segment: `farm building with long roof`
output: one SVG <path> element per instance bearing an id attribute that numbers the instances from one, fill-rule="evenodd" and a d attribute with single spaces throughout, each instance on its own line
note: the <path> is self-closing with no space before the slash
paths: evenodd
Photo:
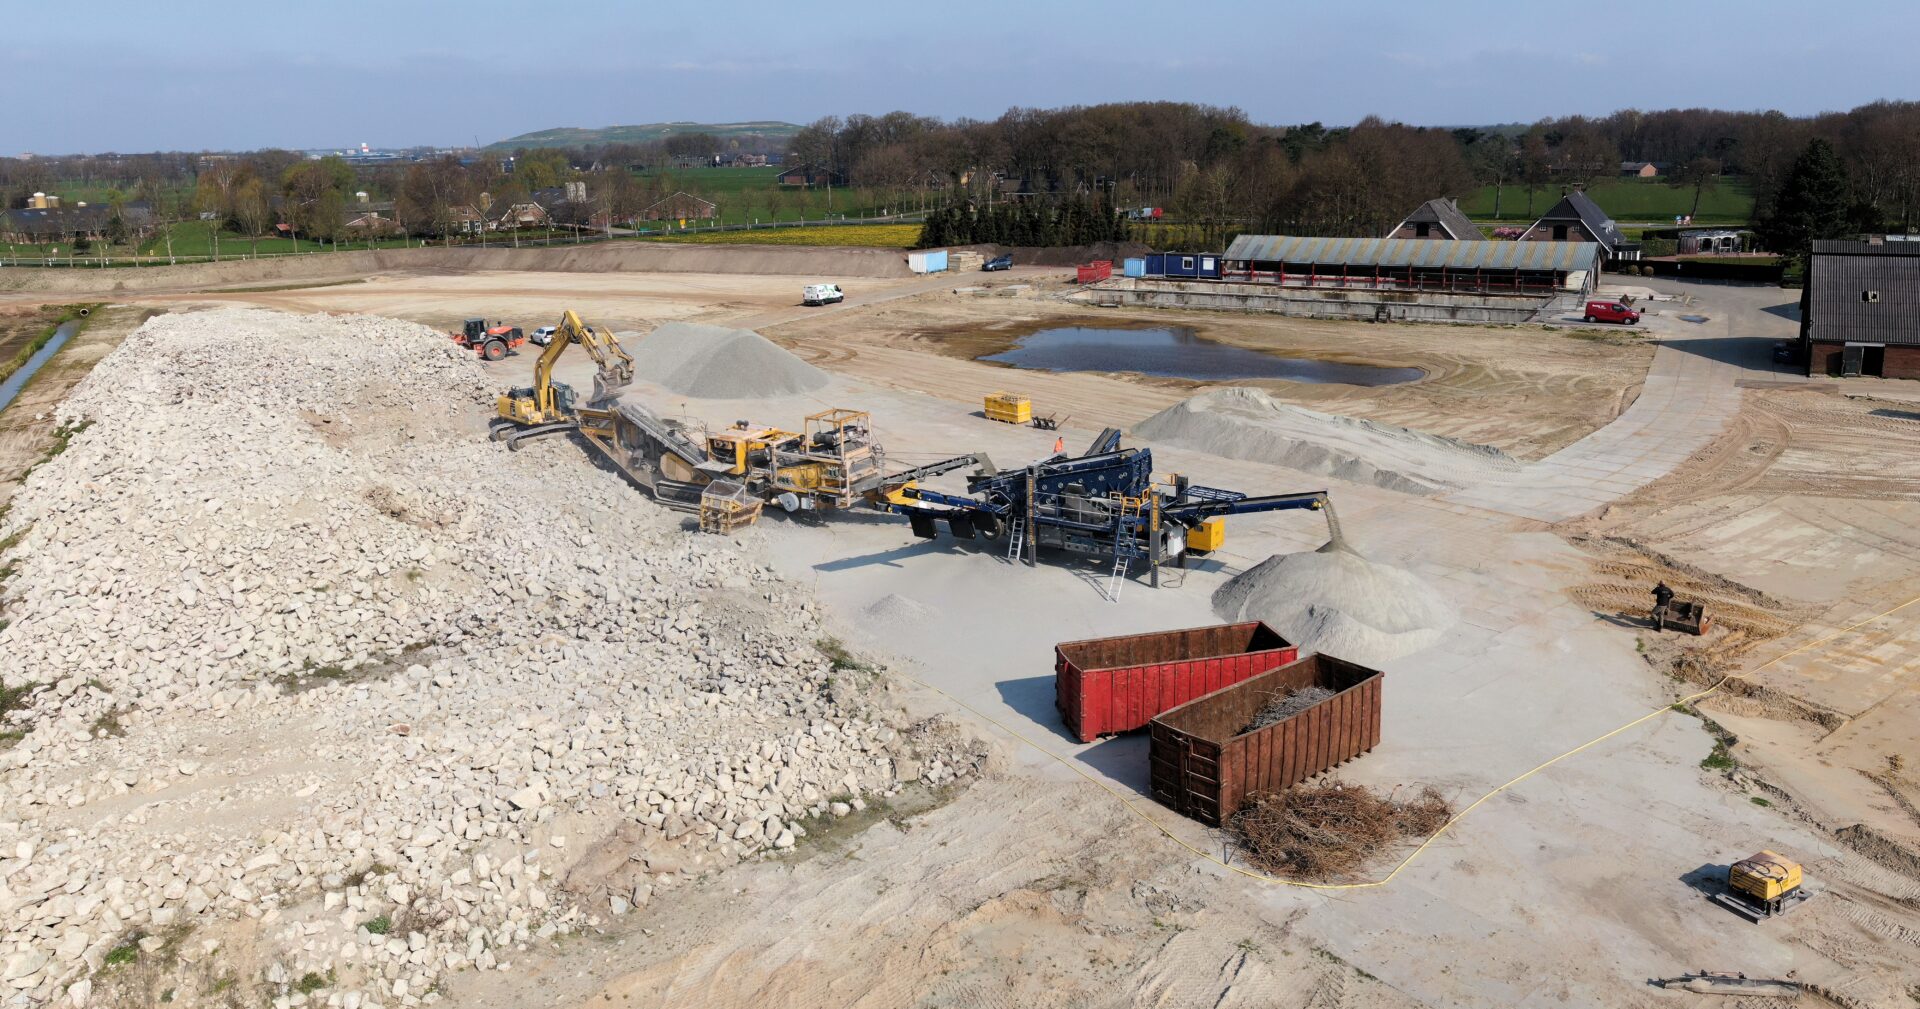
<path id="1" fill-rule="evenodd" d="M 1584 242 L 1435 241 L 1411 238 L 1367 238 L 1242 235 L 1233 240 L 1225 255 L 1224 278 L 1298 286 L 1546 296 L 1562 293 L 1589 294 L 1597 279 L 1602 247 Z"/>

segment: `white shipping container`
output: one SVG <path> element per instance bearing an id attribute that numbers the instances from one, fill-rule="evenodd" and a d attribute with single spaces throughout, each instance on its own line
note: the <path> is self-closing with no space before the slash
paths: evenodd
<path id="1" fill-rule="evenodd" d="M 945 271 L 948 267 L 948 250 L 926 250 L 922 251 L 910 252 L 908 256 L 908 265 L 912 272 L 925 274 Z"/>

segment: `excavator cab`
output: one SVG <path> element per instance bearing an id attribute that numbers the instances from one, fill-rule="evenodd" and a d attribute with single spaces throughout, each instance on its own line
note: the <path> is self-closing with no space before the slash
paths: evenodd
<path id="1" fill-rule="evenodd" d="M 596 364 L 593 401 L 585 405 L 598 408 L 615 397 L 632 380 L 633 360 L 621 347 L 611 331 L 590 327 L 573 310 L 567 310 L 552 339 L 536 361 L 532 386 L 515 388 L 496 398 L 496 417 L 491 436 L 516 450 L 526 438 L 578 428 L 582 409 L 577 392 L 568 385 L 552 379 L 554 365 L 569 344 L 581 344 Z M 467 320 L 467 328 L 484 327 L 484 320 Z"/>

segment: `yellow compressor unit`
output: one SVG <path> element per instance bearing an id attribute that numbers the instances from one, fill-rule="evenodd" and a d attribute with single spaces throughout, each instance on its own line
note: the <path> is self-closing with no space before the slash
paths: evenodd
<path id="1" fill-rule="evenodd" d="M 1727 902 L 1745 911 L 1757 920 L 1784 913 L 1811 896 L 1804 888 L 1802 868 L 1799 864 L 1776 852 L 1764 850 L 1756 854 L 1736 862 L 1729 867 L 1726 894 Z"/>
<path id="2" fill-rule="evenodd" d="M 1188 529 L 1185 535 L 1185 546 L 1189 552 L 1205 553 L 1219 549 L 1224 543 L 1225 535 L 1224 517 L 1215 516 L 1204 519 Z"/>
<path id="3" fill-rule="evenodd" d="M 996 392 L 984 397 L 984 415 L 991 420 L 1024 426 L 1030 424 L 1032 419 L 1032 407 L 1029 399 L 1004 392 Z"/>

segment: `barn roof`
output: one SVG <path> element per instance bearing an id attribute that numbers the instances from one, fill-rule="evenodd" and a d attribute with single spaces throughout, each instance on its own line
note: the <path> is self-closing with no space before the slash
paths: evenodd
<path id="1" fill-rule="evenodd" d="M 1577 189 L 1569 192 L 1528 229 L 1528 234 L 1546 222 L 1577 220 L 1610 254 L 1621 239 L 1614 221 L 1583 191 Z"/>
<path id="2" fill-rule="evenodd" d="M 1848 341 L 1897 345 L 1920 345 L 1920 242 L 1873 243 L 1823 240 L 1814 242 L 1807 281 L 1809 303 L 1807 315 L 1812 340 L 1838 343 Z"/>
<path id="3" fill-rule="evenodd" d="M 1424 203 L 1399 224 L 1390 230 L 1389 235 L 1410 223 L 1427 223 L 1440 225 L 1450 238 L 1457 240 L 1484 240 L 1484 234 L 1457 206 L 1452 199 L 1434 199 Z"/>
<path id="4" fill-rule="evenodd" d="M 1417 267 L 1459 269 L 1510 269 L 1565 272 L 1594 269 L 1600 246 L 1591 243 L 1476 241 L 1439 242 L 1417 239 L 1241 235 L 1232 242 L 1223 258 L 1236 262 L 1275 262 L 1372 267 Z"/>

